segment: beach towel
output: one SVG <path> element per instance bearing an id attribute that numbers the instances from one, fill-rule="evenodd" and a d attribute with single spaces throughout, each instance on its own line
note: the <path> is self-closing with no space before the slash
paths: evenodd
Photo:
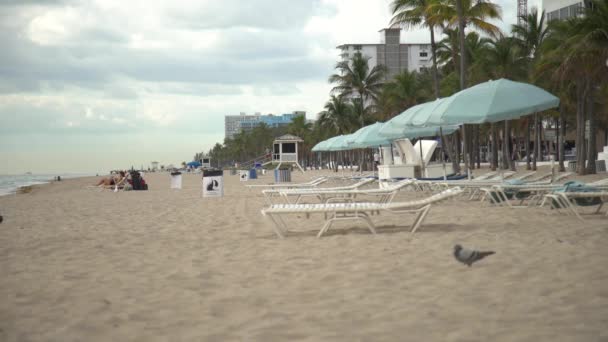
<path id="1" fill-rule="evenodd" d="M 564 183 L 564 187 L 555 192 L 596 192 L 600 191 L 596 188 L 579 181 L 569 181 Z M 598 205 L 602 203 L 602 199 L 599 197 L 590 197 L 588 198 L 574 198 L 575 203 L 580 206 L 591 206 Z"/>

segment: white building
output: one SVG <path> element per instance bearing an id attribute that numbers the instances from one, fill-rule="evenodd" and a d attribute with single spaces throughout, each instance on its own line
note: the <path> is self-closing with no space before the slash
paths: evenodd
<path id="1" fill-rule="evenodd" d="M 581 0 L 542 0 L 542 10 L 544 10 L 546 14 L 546 22 L 553 20 L 564 20 L 581 14 L 585 5 L 585 1 Z"/>
<path id="2" fill-rule="evenodd" d="M 337 48 L 341 50 L 340 57 L 344 60 L 348 60 L 357 52 L 361 52 L 362 55 L 370 58 L 369 63 L 370 69 L 379 64 L 385 65 L 388 70 L 387 79 L 390 79 L 404 70 L 413 71 L 419 71 L 423 68 L 430 68 L 432 65 L 432 52 L 430 44 L 419 44 L 401 43 L 401 28 L 395 26 L 380 30 L 380 42 L 375 44 L 358 44 L 352 43 L 339 45 Z"/>

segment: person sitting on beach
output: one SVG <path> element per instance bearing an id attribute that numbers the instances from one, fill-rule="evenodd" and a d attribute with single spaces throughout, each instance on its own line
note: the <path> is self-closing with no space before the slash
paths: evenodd
<path id="1" fill-rule="evenodd" d="M 120 170 L 119 174 L 116 174 L 112 176 L 105 178 L 104 178 L 97 183 L 96 186 L 111 186 L 115 185 L 124 180 L 125 176 L 125 172 Z"/>

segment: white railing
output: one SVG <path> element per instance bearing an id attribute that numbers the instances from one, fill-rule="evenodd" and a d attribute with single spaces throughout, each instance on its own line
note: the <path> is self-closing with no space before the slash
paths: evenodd
<path id="1" fill-rule="evenodd" d="M 297 154 L 295 153 L 290 153 L 288 154 L 285 153 L 281 154 L 281 161 L 284 162 L 293 162 L 297 161 Z"/>

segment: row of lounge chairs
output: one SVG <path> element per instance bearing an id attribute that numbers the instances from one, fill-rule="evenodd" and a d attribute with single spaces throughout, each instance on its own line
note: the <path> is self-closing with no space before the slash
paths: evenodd
<path id="1" fill-rule="evenodd" d="M 370 189 L 369 185 L 376 180 L 372 178 L 364 178 L 350 185 L 329 187 L 318 187 L 330 179 L 326 177 L 317 178 L 305 183 L 289 184 L 249 185 L 250 188 L 268 188 L 262 191 L 268 206 L 260 211 L 263 215 L 269 217 L 274 224 L 275 233 L 280 237 L 284 237 L 288 228 L 284 215 L 295 214 L 308 217 L 313 214 L 323 213 L 325 220 L 317 235 L 321 236 L 332 226 L 333 222 L 341 220 L 359 220 L 365 222 L 370 231 L 375 234 L 375 226 L 371 219 L 372 214 L 381 212 L 400 213 L 410 212 L 416 214 L 411 230 L 412 234 L 419 228 L 432 205 L 449 198 L 465 194 L 471 199 L 477 199 L 497 205 L 515 206 L 510 203 L 512 189 L 517 189 L 519 194 L 527 194 L 524 198 L 530 202 L 527 206 L 550 203 L 552 208 L 572 214 L 582 219 L 576 208 L 576 198 L 594 198 L 599 207 L 596 212 L 600 210 L 604 201 L 608 201 L 608 179 L 588 184 L 590 188 L 585 192 L 559 192 L 567 183 L 561 184 L 551 183 L 569 177 L 571 173 L 554 174 L 550 173 L 538 175 L 533 171 L 513 178 L 514 173 L 509 172 L 501 174 L 493 174 L 473 180 L 445 181 L 424 181 L 409 179 L 394 182 L 384 187 Z M 422 199 L 400 202 L 393 202 L 397 193 L 406 188 L 416 191 L 431 192 L 431 194 Z M 317 199 L 320 203 L 301 203 L 304 198 Z M 359 198 L 364 198 L 364 202 L 355 202 Z M 520 201 L 524 196 L 514 197 Z"/>

